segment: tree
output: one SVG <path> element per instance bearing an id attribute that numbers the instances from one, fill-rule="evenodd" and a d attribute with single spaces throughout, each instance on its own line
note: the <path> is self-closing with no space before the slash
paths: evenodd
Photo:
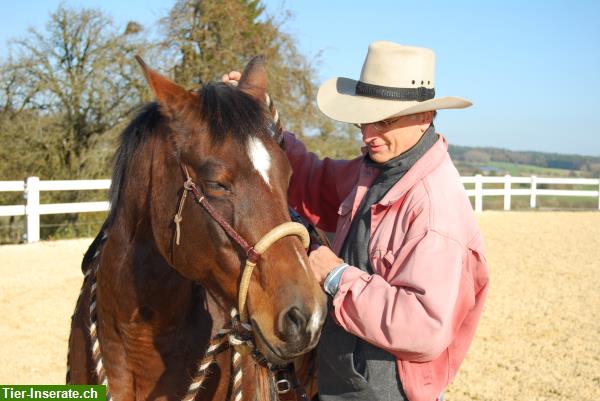
<path id="1" fill-rule="evenodd" d="M 315 109 L 314 60 L 309 60 L 300 54 L 292 37 L 281 30 L 289 14 L 285 14 L 277 19 L 266 14 L 260 0 L 178 0 L 161 23 L 165 34 L 159 46 L 152 46 L 144 38 L 144 27 L 132 21 L 123 29 L 115 26 L 109 16 L 97 10 L 71 8 L 61 5 L 50 15 L 44 32 L 30 28 L 28 35 L 11 43 L 8 60 L 0 66 L 0 159 L 10 161 L 0 164 L 0 179 L 13 180 L 35 175 L 47 179 L 107 178 L 109 171 L 108 166 L 115 148 L 114 139 L 142 101 L 149 99 L 146 84 L 134 60 L 134 54 L 154 54 L 146 58 L 152 65 L 163 70 L 169 68 L 176 81 L 191 88 L 207 81 L 220 79 L 221 75 L 233 69 L 241 69 L 255 55 L 262 54 L 266 57 L 270 84 L 269 91 L 278 108 L 285 127 L 300 135 L 310 132 L 309 149 L 328 148 L 327 155 L 349 157 L 355 145 L 355 136 L 342 125 L 329 120 Z M 89 193 L 72 192 L 48 193 L 44 202 L 72 202 L 88 200 Z M 88 219 L 88 215 L 53 215 L 42 217 L 57 227 L 65 220 L 71 223 Z M 56 235 L 49 228 L 45 236 Z"/>
<path id="2" fill-rule="evenodd" d="M 162 19 L 161 24 L 165 32 L 164 48 L 169 50 L 173 64 L 172 75 L 178 83 L 191 88 L 213 80 L 219 80 L 222 75 L 232 70 L 240 70 L 253 56 L 261 54 L 266 58 L 269 80 L 269 91 L 279 110 L 285 126 L 299 135 L 316 130 L 323 131 L 324 117 L 314 108 L 315 86 L 313 81 L 314 71 L 314 63 L 306 59 L 298 50 L 292 37 L 281 30 L 288 14 L 279 21 L 265 13 L 265 8 L 259 0 L 178 0 L 167 17 Z"/>
<path id="3" fill-rule="evenodd" d="M 131 22 L 121 33 L 114 25 L 110 17 L 97 10 L 60 7 L 51 13 L 44 32 L 30 29 L 28 35 L 12 43 L 8 60 L 0 66 L 0 140 L 3 145 L 0 149 L 0 159 L 9 161 L 0 165 L 0 180 L 14 180 L 36 175 L 44 179 L 105 178 L 108 174 L 108 161 L 112 158 L 114 137 L 130 114 L 139 104 L 146 91 L 146 86 L 134 60 L 134 53 L 143 53 L 149 46 L 140 38 L 141 26 Z M 82 228 L 76 221 L 91 220 L 97 225 L 98 216 L 82 215 L 56 215 L 42 216 L 43 236 L 54 236 L 58 232 L 80 233 Z M 86 200 L 95 195 L 89 191 L 82 193 L 71 191 L 44 194 L 44 203 L 73 202 Z M 2 204 L 20 203 L 19 195 L 2 193 Z M 13 218 L 8 225 L 18 225 Z"/>
<path id="4" fill-rule="evenodd" d="M 147 46 L 140 37 L 140 25 L 120 33 L 115 28 L 111 18 L 99 11 L 90 9 L 71 9 L 62 5 L 51 14 L 44 34 L 30 28 L 28 36 L 14 42 L 12 50 L 17 54 L 2 67 L 2 101 L 4 113 L 16 114 L 26 110 L 32 117 L 50 121 L 46 131 L 47 137 L 57 136 L 60 140 L 52 141 L 57 147 L 51 150 L 60 156 L 62 171 L 53 171 L 54 178 L 74 178 L 84 176 L 106 175 L 106 168 L 94 153 L 101 138 L 108 135 L 125 120 L 139 103 L 146 89 L 132 57 L 137 52 L 143 53 Z"/>
<path id="5" fill-rule="evenodd" d="M 476 149 L 472 149 L 467 151 L 464 154 L 464 160 L 468 162 L 477 163 L 486 163 L 490 162 L 491 159 L 490 154 L 482 150 Z"/>

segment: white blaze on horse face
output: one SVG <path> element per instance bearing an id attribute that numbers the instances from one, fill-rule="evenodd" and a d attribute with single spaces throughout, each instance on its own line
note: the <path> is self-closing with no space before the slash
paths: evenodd
<path id="1" fill-rule="evenodd" d="M 271 165 L 271 158 L 268 152 L 263 143 L 260 139 L 254 137 L 250 137 L 248 144 L 248 148 L 249 156 L 255 168 L 260 174 L 266 182 L 268 186 L 270 186 L 269 175 L 268 173 Z"/>
<path id="2" fill-rule="evenodd" d="M 322 323 L 322 318 L 324 315 L 321 309 L 322 308 L 317 308 L 317 309 L 312 315 L 309 321 L 309 323 L 308 327 L 310 332 L 313 336 L 314 338 L 319 331 L 323 322 Z"/>
<path id="3" fill-rule="evenodd" d="M 295 247 L 295 251 L 298 257 L 298 259 L 305 272 L 308 274 L 308 269 L 304 260 L 305 260 L 305 256 L 302 256 L 300 252 Z"/>

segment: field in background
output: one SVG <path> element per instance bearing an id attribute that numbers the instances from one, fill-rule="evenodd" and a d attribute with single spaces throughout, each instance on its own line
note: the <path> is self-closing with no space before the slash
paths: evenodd
<path id="1" fill-rule="evenodd" d="M 535 210 L 530 208 L 530 196 L 513 196 L 511 199 L 511 210 L 522 211 L 530 211 L 534 210 L 541 211 L 588 211 L 592 212 L 598 210 L 599 199 L 594 198 L 573 197 L 563 196 L 548 196 L 538 197 Z M 483 211 L 494 210 L 501 211 L 503 208 L 503 196 L 497 196 L 493 197 L 489 196 L 483 196 Z M 501 189 L 500 185 L 490 185 L 485 188 L 496 188 Z M 470 197 L 471 204 L 475 208 L 475 201 L 474 197 Z"/>
<path id="2" fill-rule="evenodd" d="M 596 176 L 592 173 L 576 170 L 542 167 L 534 165 L 494 161 L 489 161 L 484 163 L 478 162 L 455 162 L 459 171 L 464 175 L 484 174 L 485 175 L 503 175 L 508 174 L 514 176 L 525 176 L 536 175 L 542 177 L 586 177 L 593 178 Z"/>
<path id="3" fill-rule="evenodd" d="M 535 175 L 547 177 L 558 177 L 581 176 L 585 176 L 582 172 L 570 170 L 554 168 L 541 167 L 533 165 L 522 164 L 503 162 L 491 161 L 486 165 L 503 171 L 503 174 L 509 174 L 514 176 L 527 175 Z"/>
<path id="4" fill-rule="evenodd" d="M 491 281 L 491 287 L 481 324 L 472 348 L 457 377 L 446 393 L 446 401 L 596 400 L 600 398 L 600 262 L 600 212 L 484 212 L 477 217 L 487 242 Z M 0 317 L 0 383 L 60 383 L 64 381 L 66 346 L 71 313 L 80 288 L 82 276 L 79 263 L 91 239 L 24 244 L 0 246 Z"/>

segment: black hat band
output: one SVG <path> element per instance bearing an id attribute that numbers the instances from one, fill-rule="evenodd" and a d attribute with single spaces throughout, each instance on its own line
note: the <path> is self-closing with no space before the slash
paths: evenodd
<path id="1" fill-rule="evenodd" d="M 433 88 L 420 87 L 416 88 L 405 88 L 389 87 L 370 84 L 359 81 L 358 80 L 355 91 L 356 95 L 375 98 L 384 99 L 406 101 L 416 101 L 420 102 L 432 99 L 435 97 L 435 89 Z"/>

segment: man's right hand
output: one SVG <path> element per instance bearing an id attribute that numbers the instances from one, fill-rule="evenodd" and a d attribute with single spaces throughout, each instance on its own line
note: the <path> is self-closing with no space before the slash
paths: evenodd
<path id="1" fill-rule="evenodd" d="M 232 86 L 238 86 L 242 74 L 238 71 L 232 71 L 227 74 L 222 75 L 222 82 Z"/>
<path id="2" fill-rule="evenodd" d="M 242 74 L 238 71 L 234 70 L 222 76 L 222 80 L 225 84 L 237 87 L 241 78 Z M 274 131 L 274 138 L 279 145 L 283 148 L 283 135 L 278 131 Z"/>

